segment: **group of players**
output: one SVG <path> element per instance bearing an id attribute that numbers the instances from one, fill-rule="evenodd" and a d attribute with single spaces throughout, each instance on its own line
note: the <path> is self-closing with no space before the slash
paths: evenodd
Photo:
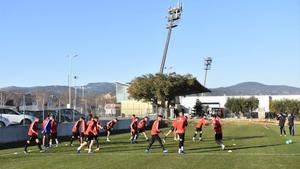
<path id="1" fill-rule="evenodd" d="M 163 117 L 162 115 L 158 115 L 153 123 L 151 127 L 151 135 L 150 140 L 146 134 L 146 126 L 148 121 L 148 117 L 143 117 L 140 122 L 135 115 L 132 115 L 132 121 L 130 124 L 130 131 L 131 135 L 130 140 L 132 144 L 136 144 L 140 133 L 142 133 L 145 138 L 149 143 L 145 151 L 146 153 L 150 152 L 151 147 L 155 141 L 159 141 L 158 142 L 163 150 L 163 153 L 167 153 L 168 151 L 163 144 L 167 138 L 169 134 L 173 132 L 174 136 L 174 140 L 179 141 L 178 148 L 178 154 L 184 154 L 184 150 L 185 132 L 188 125 L 188 120 L 186 116 L 184 116 L 183 112 L 179 112 L 177 116 L 172 123 L 171 128 L 165 135 L 161 129 L 160 129 Z M 73 146 L 73 141 L 79 139 L 80 145 L 76 150 L 79 155 L 82 148 L 86 146 L 88 147 L 88 153 L 92 153 L 92 147 L 95 141 L 97 148 L 93 151 L 99 151 L 99 142 L 98 138 L 101 130 L 102 129 L 106 130 L 106 141 L 110 143 L 110 135 L 111 131 L 118 122 L 117 118 L 109 121 L 105 126 L 101 126 L 99 119 L 97 116 L 90 115 L 88 121 L 83 117 L 76 121 L 72 128 L 72 134 L 70 142 L 70 146 Z M 40 152 L 44 152 L 46 148 L 52 147 L 52 142 L 55 141 L 58 147 L 57 132 L 57 122 L 53 116 L 49 116 L 44 120 L 42 125 L 43 143 L 43 149 L 40 143 L 38 137 L 38 125 L 39 119 L 37 118 L 32 123 L 29 128 L 28 134 L 29 138 L 25 145 L 24 153 L 28 153 L 27 148 L 32 141 L 36 142 L 39 148 Z M 216 114 L 212 114 L 212 124 L 215 134 L 215 140 L 220 147 L 223 151 L 225 147 L 222 141 L 222 127 L 220 119 Z M 206 121 L 205 116 L 202 116 L 197 123 L 193 139 L 194 142 L 199 133 L 199 140 L 202 140 L 202 129 L 207 122 Z M 162 140 L 160 136 L 164 136 Z"/>
<path id="2" fill-rule="evenodd" d="M 277 119 L 279 123 L 280 132 L 280 136 L 282 136 L 284 134 L 285 137 L 286 135 L 285 127 L 286 121 L 287 121 L 289 129 L 289 134 L 292 136 L 296 135 L 295 134 L 295 120 L 296 116 L 292 113 L 278 113 L 277 115 Z"/>
<path id="3" fill-rule="evenodd" d="M 58 146 L 57 131 L 58 123 L 54 117 L 53 115 L 48 115 L 44 120 L 42 124 L 42 134 L 43 136 L 42 141 L 42 145 L 40 142 L 38 138 L 38 126 L 39 120 L 37 117 L 31 124 L 28 131 L 28 139 L 25 144 L 24 152 L 25 154 L 29 152 L 28 151 L 27 149 L 31 142 L 35 141 L 39 148 L 40 152 L 44 152 L 45 150 L 46 149 L 53 146 L 52 142 L 53 144 L 54 140 L 56 143 L 56 147 Z"/>

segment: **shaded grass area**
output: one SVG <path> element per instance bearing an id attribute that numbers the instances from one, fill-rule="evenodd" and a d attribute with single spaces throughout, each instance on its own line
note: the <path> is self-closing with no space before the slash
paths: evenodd
<path id="1" fill-rule="evenodd" d="M 109 169 L 118 168 L 120 169 L 125 168 L 153 169 L 164 168 L 169 169 L 183 168 L 188 169 L 207 168 L 211 169 L 234 168 L 268 168 L 273 169 L 278 168 L 282 169 L 287 168 L 298 168 L 300 165 L 300 135 L 298 134 L 294 137 L 280 137 L 278 127 L 273 125 L 265 126 L 264 124 L 238 123 L 225 123 L 223 127 L 224 142 L 226 146 L 226 150 L 222 152 L 219 147 L 215 144 L 213 131 L 210 126 L 204 127 L 203 141 L 192 142 L 192 137 L 194 130 L 193 125 L 188 128 L 186 136 L 185 149 L 186 155 L 177 155 L 178 143 L 170 137 L 166 140 L 165 146 L 170 152 L 166 155 L 163 154 L 161 148 L 155 142 L 150 154 L 143 153 L 148 143 L 141 136 L 138 144 L 133 145 L 129 143 L 129 134 L 123 134 L 115 135 L 111 137 L 112 142 L 106 143 L 104 137 L 100 137 L 101 147 L 99 151 L 89 156 L 85 150 L 78 156 L 75 151 L 76 147 L 66 146 L 67 142 L 61 143 L 59 147 L 48 150 L 46 153 L 39 153 L 36 146 L 31 146 L 32 153 L 25 155 L 23 153 L 23 148 L 19 148 L 0 150 L 0 169 L 21 168 L 68 168 L 76 169 L 91 168 L 105 168 Z M 289 145 L 284 144 L 286 139 L 292 139 L 294 143 Z M 295 131 L 299 131 L 299 126 Z M 227 150 L 232 150 L 231 154 Z"/>

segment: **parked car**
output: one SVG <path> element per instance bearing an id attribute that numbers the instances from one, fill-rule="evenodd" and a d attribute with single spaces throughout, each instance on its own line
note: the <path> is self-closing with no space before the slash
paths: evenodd
<path id="1" fill-rule="evenodd" d="M 9 125 L 9 123 L 8 119 L 4 118 L 5 117 L 0 116 L 0 127 L 4 127 Z"/>
<path id="2" fill-rule="evenodd" d="M 58 109 L 56 110 L 46 110 L 42 111 L 42 110 L 35 111 L 29 110 L 25 110 L 25 114 L 34 116 L 40 119 L 44 119 L 48 114 L 50 115 L 54 115 L 57 120 L 61 122 L 73 122 L 73 112 L 74 114 L 74 121 L 78 121 L 81 116 L 84 116 L 84 114 L 82 114 L 76 110 L 72 109 L 62 109 L 58 110 Z"/>
<path id="3" fill-rule="evenodd" d="M 23 114 L 20 113 L 14 110 L 7 108 L 0 108 L 0 117 L 4 118 L 8 120 L 8 125 L 16 125 L 25 123 L 27 125 L 31 124 L 34 121 L 35 117 L 31 115 Z"/>

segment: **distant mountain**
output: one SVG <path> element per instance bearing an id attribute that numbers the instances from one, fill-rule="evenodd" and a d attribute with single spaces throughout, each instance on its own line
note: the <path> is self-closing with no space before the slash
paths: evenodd
<path id="1" fill-rule="evenodd" d="M 48 93 L 56 95 L 64 94 L 62 93 L 68 92 L 68 86 L 61 86 L 53 85 L 51 86 L 45 86 L 25 87 L 19 87 L 13 86 L 2 88 L 0 88 L 0 90 L 7 91 L 7 92 L 26 93 L 34 93 L 38 92 L 43 93 Z M 109 93 L 113 95 L 115 95 L 115 83 L 101 82 L 99 83 L 90 83 L 84 86 L 86 95 L 105 94 Z M 81 89 L 78 89 L 79 91 L 81 93 Z"/>
<path id="2" fill-rule="evenodd" d="M 265 85 L 260 83 L 254 82 L 245 82 L 233 86 L 210 89 L 212 91 L 209 95 L 216 96 L 231 95 L 233 96 L 238 95 L 299 95 L 300 93 L 300 88 L 293 87 L 284 85 Z"/>

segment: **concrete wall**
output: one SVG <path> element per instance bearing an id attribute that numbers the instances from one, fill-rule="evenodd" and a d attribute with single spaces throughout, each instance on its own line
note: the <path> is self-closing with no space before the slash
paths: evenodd
<path id="1" fill-rule="evenodd" d="M 28 138 L 28 134 L 27 136 L 29 126 L 10 126 L 6 127 L 0 128 L 0 144 L 7 143 L 17 142 L 26 141 Z M 60 123 L 58 126 L 58 135 L 59 137 L 64 136 L 71 136 L 71 130 L 73 126 L 73 123 Z M 122 130 L 131 128 L 129 126 L 131 122 L 131 119 L 120 119 L 116 125 L 115 124 L 114 130 Z M 100 122 L 102 126 L 105 126 L 106 124 L 109 120 L 104 120 Z M 101 130 L 101 132 L 104 132 L 104 130 Z M 42 134 L 38 135 L 41 136 L 41 135 Z"/>

